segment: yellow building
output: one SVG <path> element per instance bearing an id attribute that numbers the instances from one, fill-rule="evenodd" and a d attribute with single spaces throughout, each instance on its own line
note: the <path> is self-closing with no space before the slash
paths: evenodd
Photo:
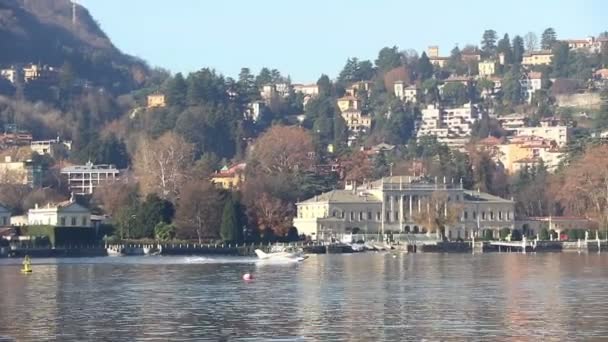
<path id="1" fill-rule="evenodd" d="M 373 86 L 373 82 L 371 81 L 361 81 L 357 82 L 352 84 L 352 85 L 345 89 L 347 96 L 357 96 L 357 93 L 364 90 L 369 95 Z"/>
<path id="2" fill-rule="evenodd" d="M 496 73 L 496 69 L 497 65 L 496 61 L 490 60 L 486 60 L 488 61 L 480 61 L 478 64 L 479 76 L 482 77 L 487 77 L 492 76 Z"/>
<path id="3" fill-rule="evenodd" d="M 147 107 L 150 108 L 162 108 L 166 106 L 166 102 L 165 95 L 160 93 L 156 93 L 148 95 L 147 100 Z"/>
<path id="4" fill-rule="evenodd" d="M 429 46 L 427 49 L 427 58 L 428 56 L 430 62 L 436 66 L 440 67 L 444 67 L 449 59 L 449 57 L 443 57 L 439 56 L 439 47 L 437 46 Z"/>
<path id="5" fill-rule="evenodd" d="M 550 65 L 553 57 L 553 53 L 549 50 L 542 50 L 540 51 L 535 51 L 529 52 L 524 54 L 522 62 L 522 65 Z"/>
<path id="6" fill-rule="evenodd" d="M 343 112 L 349 109 L 359 109 L 360 101 L 360 100 L 356 98 L 357 97 L 350 95 L 348 95 L 338 99 L 337 102 L 339 108 L 341 112 Z"/>
<path id="7" fill-rule="evenodd" d="M 245 171 L 246 163 L 241 163 L 233 166 L 229 168 L 225 166 L 219 171 L 212 175 L 211 182 L 224 189 L 238 189 L 245 179 Z"/>
<path id="8" fill-rule="evenodd" d="M 367 115 L 363 115 L 361 111 L 353 108 L 349 108 L 349 109 L 342 111 L 342 116 L 344 119 L 349 130 L 353 132 L 358 132 L 368 130 L 371 126 L 371 117 Z"/>
<path id="9" fill-rule="evenodd" d="M 563 151 L 558 149 L 555 142 L 542 138 L 530 136 L 511 137 L 511 141 L 496 146 L 498 159 L 503 165 L 505 169 L 509 174 L 513 174 L 519 171 L 525 167 L 533 167 L 542 161 L 549 171 L 553 171 L 556 169 L 564 155 Z"/>
<path id="10" fill-rule="evenodd" d="M 0 183 L 5 184 L 17 184 L 28 185 L 32 187 L 38 186 L 41 184 L 42 176 L 42 169 L 39 165 L 35 165 L 31 160 L 23 161 L 15 161 L 9 156 L 5 156 L 5 161 L 0 163 Z"/>

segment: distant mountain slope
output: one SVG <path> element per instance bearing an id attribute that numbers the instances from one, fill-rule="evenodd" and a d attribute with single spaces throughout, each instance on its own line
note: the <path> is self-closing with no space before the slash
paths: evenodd
<path id="1" fill-rule="evenodd" d="M 117 92 L 128 91 L 144 82 L 149 73 L 149 69 L 143 61 L 122 53 L 116 48 L 83 6 L 76 5 L 76 19 L 73 20 L 72 2 L 68 0 L 0 0 L 0 65 L 23 64 L 33 62 L 59 67 L 68 62 L 78 76 Z"/>

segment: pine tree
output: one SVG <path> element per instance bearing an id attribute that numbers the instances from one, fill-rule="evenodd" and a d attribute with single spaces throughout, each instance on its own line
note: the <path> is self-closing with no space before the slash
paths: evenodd
<path id="1" fill-rule="evenodd" d="M 522 62 L 524 51 L 524 41 L 522 37 L 518 35 L 517 35 L 513 38 L 512 45 L 512 57 L 513 61 L 511 62 L 518 64 Z"/>
<path id="2" fill-rule="evenodd" d="M 553 45 L 557 40 L 557 36 L 555 31 L 553 28 L 549 27 L 542 33 L 541 40 L 541 48 L 546 50 L 551 49 Z"/>
<path id="3" fill-rule="evenodd" d="M 188 86 L 186 82 L 181 73 L 177 73 L 173 78 L 168 84 L 166 92 L 168 104 L 172 106 L 180 106 L 182 107 L 186 105 L 186 94 L 188 90 Z"/>
<path id="4" fill-rule="evenodd" d="M 513 63 L 513 59 L 512 55 L 511 44 L 509 36 L 506 32 L 504 36 L 501 40 L 500 39 L 497 45 L 497 52 L 499 53 L 503 53 L 504 55 L 504 64 L 508 65 Z"/>
<path id="5" fill-rule="evenodd" d="M 240 240 L 240 231 L 236 214 L 234 202 L 230 199 L 226 201 L 223 211 L 222 221 L 221 226 L 220 233 L 222 240 L 227 241 L 234 242 Z"/>
<path id="6" fill-rule="evenodd" d="M 482 47 L 482 51 L 484 52 L 487 57 L 494 55 L 494 54 L 496 47 L 497 35 L 496 31 L 495 31 L 491 29 L 484 31 L 484 32 L 481 43 Z"/>
<path id="7" fill-rule="evenodd" d="M 426 53 L 427 52 L 423 52 L 418 62 L 417 70 L 418 74 L 418 78 L 423 81 L 432 77 L 433 75 L 433 66 L 430 61 Z"/>

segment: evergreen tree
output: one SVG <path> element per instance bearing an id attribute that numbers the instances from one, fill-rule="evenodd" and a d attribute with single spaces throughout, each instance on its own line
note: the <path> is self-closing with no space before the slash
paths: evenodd
<path id="1" fill-rule="evenodd" d="M 549 28 L 545 29 L 541 37 L 541 49 L 548 50 L 552 48 L 554 43 L 557 42 L 557 36 L 555 31 L 553 28 L 549 27 Z"/>
<path id="2" fill-rule="evenodd" d="M 521 75 L 519 68 L 513 66 L 505 76 L 502 83 L 503 99 L 507 104 L 512 105 L 517 105 L 522 102 L 521 85 L 520 81 Z"/>
<path id="3" fill-rule="evenodd" d="M 177 73 L 168 83 L 166 91 L 167 103 L 171 106 L 177 106 L 182 107 L 186 106 L 186 95 L 188 90 L 188 86 L 182 74 L 183 73 Z"/>
<path id="4" fill-rule="evenodd" d="M 504 62 L 507 66 L 508 65 L 513 63 L 513 59 L 511 45 L 510 39 L 508 34 L 506 32 L 504 36 L 500 41 L 499 39 L 496 50 L 500 55 L 500 53 L 504 54 Z"/>
<path id="5" fill-rule="evenodd" d="M 518 35 L 517 35 L 513 38 L 512 45 L 512 62 L 518 64 L 522 62 L 524 51 L 524 41 L 522 37 Z"/>
<path id="6" fill-rule="evenodd" d="M 265 85 L 272 83 L 272 76 L 271 72 L 268 68 L 264 67 L 263 67 L 258 75 L 255 80 L 256 86 L 259 88 Z"/>
<path id="7" fill-rule="evenodd" d="M 358 62 L 357 58 L 348 58 L 346 63 L 344 67 L 340 73 L 338 77 L 338 82 L 345 84 L 351 83 L 355 81 L 357 76 L 358 68 Z"/>
<path id="8" fill-rule="evenodd" d="M 553 77 L 567 77 L 569 70 L 569 63 L 570 53 L 568 44 L 565 42 L 554 43 L 552 51 L 553 53 L 552 63 Z"/>
<path id="9" fill-rule="evenodd" d="M 331 96 L 332 90 L 332 85 L 330 80 L 328 76 L 324 74 L 322 74 L 318 80 L 317 85 L 319 89 L 319 96 L 322 97 L 327 97 Z"/>
<path id="10" fill-rule="evenodd" d="M 397 45 L 392 47 L 385 47 L 381 49 L 375 62 L 376 66 L 380 71 L 385 72 L 392 69 L 401 66 L 401 55 L 398 50 Z"/>
<path id="11" fill-rule="evenodd" d="M 228 199 L 224 206 L 221 226 L 220 233 L 222 240 L 229 242 L 235 242 L 241 240 L 240 228 L 239 226 L 234 203 L 232 199 Z"/>
<path id="12" fill-rule="evenodd" d="M 433 75 L 433 66 L 428 57 L 426 53 L 424 51 L 418 61 L 417 70 L 418 78 L 423 81 L 428 79 L 432 77 Z"/>
<path id="13" fill-rule="evenodd" d="M 481 42 L 482 50 L 486 56 L 487 57 L 493 56 L 495 52 L 496 47 L 497 35 L 496 31 L 489 29 L 490 30 L 485 30 Z"/>

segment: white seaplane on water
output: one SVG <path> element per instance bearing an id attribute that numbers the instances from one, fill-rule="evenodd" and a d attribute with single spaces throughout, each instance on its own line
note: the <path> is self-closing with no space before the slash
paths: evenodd
<path id="1" fill-rule="evenodd" d="M 257 249 L 254 251 L 257 256 L 260 260 L 269 261 L 295 261 L 299 262 L 304 260 L 309 257 L 304 255 L 301 251 L 298 251 L 291 247 L 279 247 L 277 248 L 273 247 L 269 253 L 266 253 L 259 249 Z"/>

